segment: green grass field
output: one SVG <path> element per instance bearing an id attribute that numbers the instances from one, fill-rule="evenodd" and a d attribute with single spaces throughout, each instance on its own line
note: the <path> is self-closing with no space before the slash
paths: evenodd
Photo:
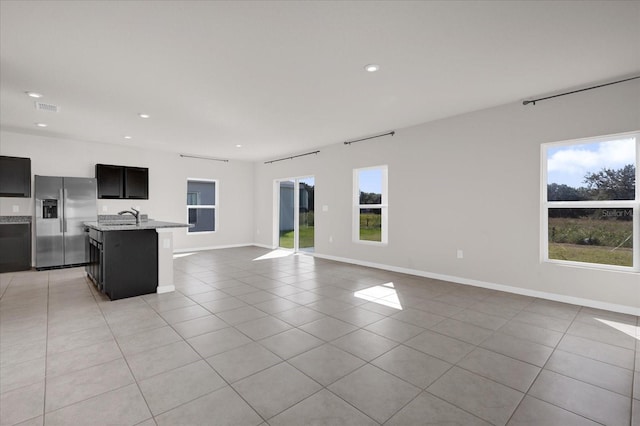
<path id="1" fill-rule="evenodd" d="M 622 266 L 633 266 L 632 241 L 629 237 L 632 233 L 633 225 L 631 221 L 609 220 L 602 220 L 589 217 L 582 218 L 549 218 L 549 258 L 553 259 Z"/>
<path id="2" fill-rule="evenodd" d="M 594 246 L 569 244 L 549 243 L 549 258 L 553 259 L 592 263 L 623 266 L 633 266 L 633 262 L 632 249 L 628 248 L 619 248 L 613 251 L 613 247 Z"/>
<path id="3" fill-rule="evenodd" d="M 360 240 L 367 241 L 375 241 L 379 242 L 382 241 L 381 222 L 381 215 L 377 214 L 365 213 L 360 213 L 360 228 L 359 232 Z"/>
<path id="4" fill-rule="evenodd" d="M 314 227 L 312 226 L 303 227 L 301 226 L 299 230 L 299 249 L 314 247 Z M 281 231 L 279 238 L 279 246 L 283 248 L 287 248 L 294 249 L 294 231 Z"/>

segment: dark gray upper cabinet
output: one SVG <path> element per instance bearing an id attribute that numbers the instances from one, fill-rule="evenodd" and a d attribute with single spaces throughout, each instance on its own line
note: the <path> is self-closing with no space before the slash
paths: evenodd
<path id="1" fill-rule="evenodd" d="M 148 199 L 148 168 L 135 167 L 112 165 L 96 164 L 97 191 L 99 199 Z"/>
<path id="2" fill-rule="evenodd" d="M 124 197 L 128 199 L 148 199 L 148 168 L 130 167 L 124 167 Z"/>
<path id="3" fill-rule="evenodd" d="M 22 197 L 27 198 L 31 197 L 31 162 L 30 158 L 0 156 L 0 197 Z"/>
<path id="4" fill-rule="evenodd" d="M 98 199 L 119 199 L 124 198 L 124 175 L 123 166 L 96 164 L 97 193 Z"/>

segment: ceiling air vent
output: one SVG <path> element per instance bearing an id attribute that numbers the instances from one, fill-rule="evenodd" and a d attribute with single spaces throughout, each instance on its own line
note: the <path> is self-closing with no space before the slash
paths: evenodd
<path id="1" fill-rule="evenodd" d="M 36 110 L 52 112 L 59 112 L 60 110 L 59 106 L 45 103 L 41 102 L 35 102 L 35 106 Z"/>

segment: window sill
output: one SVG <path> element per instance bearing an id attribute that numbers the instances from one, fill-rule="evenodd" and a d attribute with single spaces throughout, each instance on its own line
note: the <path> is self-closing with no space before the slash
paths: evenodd
<path id="1" fill-rule="evenodd" d="M 566 267 L 590 270 L 594 270 L 612 272 L 623 272 L 627 273 L 636 274 L 640 273 L 640 269 L 633 267 L 619 266 L 613 265 L 599 264 L 589 263 L 574 261 L 568 261 L 552 259 L 544 259 L 540 262 L 543 264 L 547 264 L 559 266 Z"/>

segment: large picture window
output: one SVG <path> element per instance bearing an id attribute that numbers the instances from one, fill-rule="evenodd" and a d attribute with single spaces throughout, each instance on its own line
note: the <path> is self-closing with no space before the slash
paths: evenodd
<path id="1" fill-rule="evenodd" d="M 377 167 L 362 168 L 354 170 L 354 191 L 353 238 L 355 242 L 376 243 L 386 244 L 388 232 L 387 227 L 388 204 L 387 187 L 387 166 L 375 166 Z"/>
<path id="2" fill-rule="evenodd" d="M 187 179 L 187 207 L 188 223 L 193 226 L 188 229 L 188 233 L 192 233 L 215 232 L 217 224 L 216 215 L 217 217 L 217 181 L 213 180 L 197 179 Z"/>
<path id="3" fill-rule="evenodd" d="M 543 179 L 542 196 L 542 226 L 543 259 L 552 262 L 568 262 L 600 267 L 640 271 L 640 192 L 637 186 L 640 138 L 638 132 L 562 143 L 544 144 L 542 148 Z"/>

